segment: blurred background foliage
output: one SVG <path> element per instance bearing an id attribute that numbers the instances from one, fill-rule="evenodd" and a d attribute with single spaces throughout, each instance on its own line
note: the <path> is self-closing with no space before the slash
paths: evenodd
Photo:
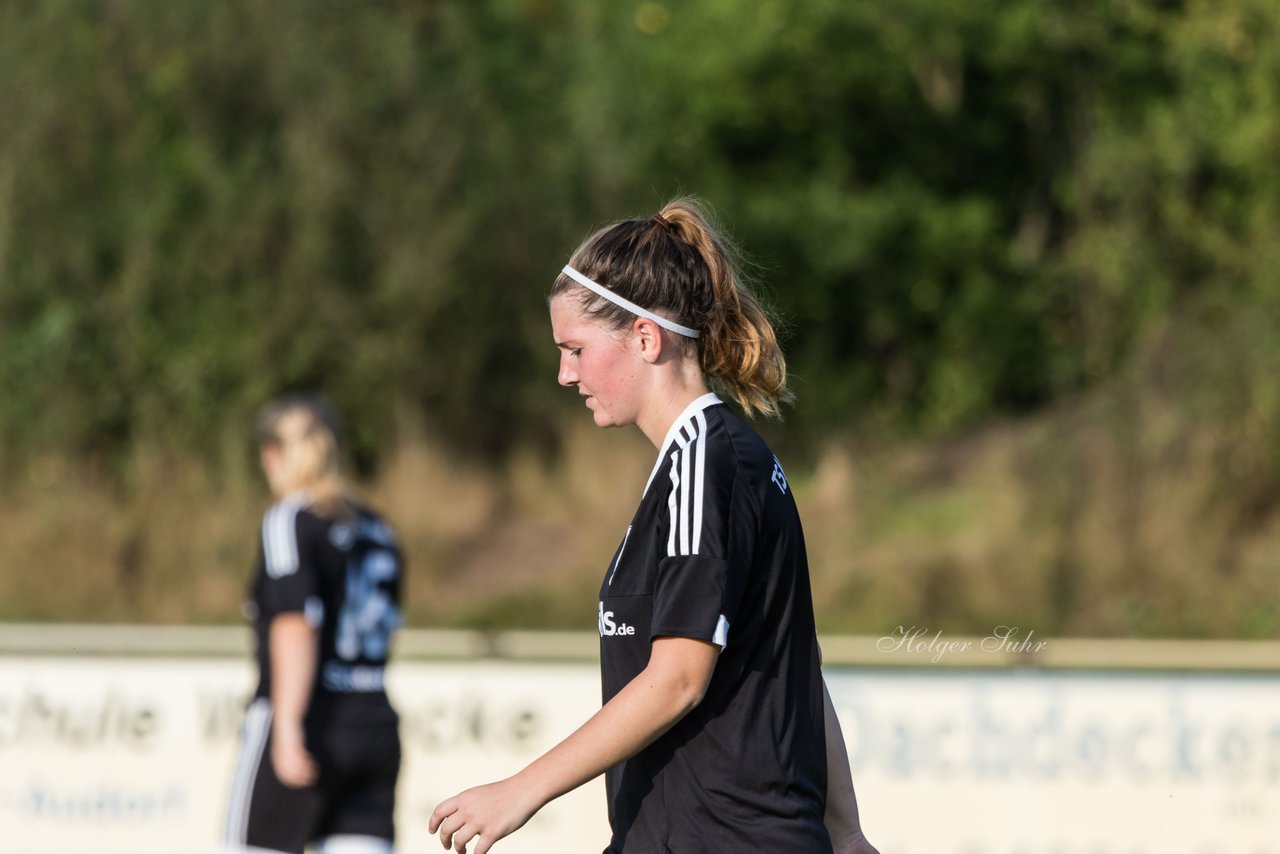
<path id="1" fill-rule="evenodd" d="M 619 507 L 571 555 L 549 548 L 583 517 L 548 509 L 547 490 L 594 489 L 562 473 L 578 447 L 573 400 L 556 392 L 544 294 L 567 254 L 601 222 L 651 212 L 677 192 L 707 199 L 753 259 L 759 285 L 781 315 L 799 403 L 768 437 L 793 458 L 815 547 L 815 583 L 826 625 L 865 632 L 910 623 L 977 633 L 1019 618 L 1047 632 L 1255 637 L 1280 631 L 1280 393 L 1273 378 L 1280 351 L 1280 16 L 1271 0 L 1054 0 L 592 3 L 585 0 L 167 3 L 156 0 L 10 0 L 0 7 L 0 507 L 6 510 L 0 617 L 224 620 L 233 614 L 262 492 L 254 483 L 246 426 L 258 404 L 285 389 L 323 389 L 346 414 L 356 468 L 375 496 L 406 503 L 412 444 L 446 491 L 463 478 L 493 494 L 447 529 L 429 502 L 399 511 L 426 589 L 489 573 L 476 543 L 541 522 L 541 535 L 510 533 L 513 555 L 551 553 L 567 575 L 485 584 L 456 600 L 423 592 L 410 610 L 425 622 L 576 625 L 594 574 L 633 498 L 630 487 L 601 490 Z M 62 583 L 26 579 L 31 565 L 57 564 Z M 171 543 L 153 520 L 168 512 Z"/>

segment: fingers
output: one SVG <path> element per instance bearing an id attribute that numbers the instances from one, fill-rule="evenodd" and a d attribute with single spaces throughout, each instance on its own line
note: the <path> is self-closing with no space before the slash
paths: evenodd
<path id="1" fill-rule="evenodd" d="M 456 796 L 438 804 L 430 817 L 428 827 L 430 833 L 434 834 L 441 825 L 444 820 L 456 811 Z"/>
<path id="2" fill-rule="evenodd" d="M 318 778 L 318 770 L 314 761 L 308 759 L 305 763 L 300 766 L 297 777 L 299 787 L 314 785 Z"/>
<path id="3" fill-rule="evenodd" d="M 460 797 L 456 796 L 437 805 L 430 818 L 428 824 L 429 833 L 438 834 L 442 848 L 447 850 L 451 849 L 458 854 L 465 854 L 467 845 L 473 840 L 477 840 L 478 844 L 475 854 L 481 854 L 490 848 L 493 840 L 480 838 L 480 829 L 473 814 L 469 818 L 464 816 L 465 810 L 461 809 Z"/>
<path id="4" fill-rule="evenodd" d="M 311 786 L 315 781 L 315 775 L 307 773 L 303 770 L 295 773 L 287 773 L 279 774 L 280 781 L 287 787 L 296 789 Z"/>
<path id="5" fill-rule="evenodd" d="M 452 820 L 454 816 L 449 816 L 451 817 L 440 824 L 438 833 L 441 846 L 446 850 L 450 848 L 452 844 L 454 831 L 457 830 L 460 823 Z"/>
<path id="6" fill-rule="evenodd" d="M 467 846 L 472 839 L 478 836 L 477 830 L 468 824 L 455 813 L 440 824 L 439 835 L 442 847 L 447 850 L 451 848 L 458 854 L 465 854 Z"/>
<path id="7" fill-rule="evenodd" d="M 317 775 L 317 767 L 315 761 L 305 752 L 296 757 L 291 769 L 292 775 L 298 786 L 310 785 L 315 782 Z"/>
<path id="8" fill-rule="evenodd" d="M 437 835 L 443 848 L 461 854 L 466 854 L 467 846 L 475 841 L 475 854 L 486 854 L 494 843 L 527 821 L 527 815 L 514 822 L 508 813 L 511 808 L 510 797 L 504 796 L 496 783 L 467 790 L 439 804 L 432 813 L 428 822 L 428 831 Z"/>
<path id="9" fill-rule="evenodd" d="M 312 769 L 304 768 L 291 769 L 287 772 L 278 775 L 282 783 L 291 788 L 303 788 L 312 785 L 316 779 L 316 775 Z"/>
<path id="10" fill-rule="evenodd" d="M 465 832 L 466 821 L 455 811 L 438 824 L 438 830 L 441 846 L 446 850 L 452 848 L 460 852 L 465 851 L 465 846 L 471 835 Z"/>
<path id="11" fill-rule="evenodd" d="M 292 788 L 299 788 L 311 785 L 316 782 L 318 775 L 318 767 L 313 758 L 305 750 L 299 749 L 291 750 L 283 748 L 273 749 L 272 762 L 276 775 L 283 784 Z"/>
<path id="12" fill-rule="evenodd" d="M 299 785 L 304 786 L 313 784 L 316 780 L 318 776 L 318 766 L 312 756 L 304 751 L 297 758 L 294 769 L 294 773 Z"/>

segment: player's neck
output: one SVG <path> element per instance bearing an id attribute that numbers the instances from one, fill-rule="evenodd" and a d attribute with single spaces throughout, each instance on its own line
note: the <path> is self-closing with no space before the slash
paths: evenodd
<path id="1" fill-rule="evenodd" d="M 707 385 L 699 369 L 696 374 L 690 375 L 675 373 L 654 387 L 642 414 L 636 419 L 636 424 L 655 447 L 660 450 L 670 428 L 675 421 L 691 403 L 709 392 Z"/>

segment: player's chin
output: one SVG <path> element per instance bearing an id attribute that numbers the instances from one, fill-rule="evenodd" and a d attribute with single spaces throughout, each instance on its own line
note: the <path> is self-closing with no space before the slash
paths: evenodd
<path id="1" fill-rule="evenodd" d="M 593 421 L 597 427 L 606 428 L 619 426 L 619 422 L 610 415 L 610 413 L 598 407 L 597 404 L 592 410 Z"/>

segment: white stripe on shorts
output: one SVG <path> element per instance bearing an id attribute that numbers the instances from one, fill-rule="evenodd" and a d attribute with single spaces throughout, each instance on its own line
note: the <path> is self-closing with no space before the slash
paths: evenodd
<path id="1" fill-rule="evenodd" d="M 318 841 L 316 848 L 316 854 L 392 854 L 393 848 L 391 841 L 379 837 L 341 834 L 325 837 Z"/>
<path id="2" fill-rule="evenodd" d="M 270 700 L 258 697 L 251 704 L 246 712 L 242 728 L 241 749 L 235 770 L 228 804 L 227 817 L 224 834 L 224 842 L 229 845 L 242 845 L 246 842 L 249 811 L 254 785 L 265 749 L 270 728 L 271 716 Z"/>

